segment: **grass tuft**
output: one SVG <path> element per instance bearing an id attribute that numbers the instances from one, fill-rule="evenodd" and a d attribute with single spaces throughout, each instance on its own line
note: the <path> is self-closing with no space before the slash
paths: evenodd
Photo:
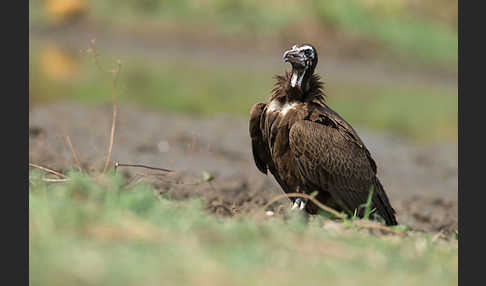
<path id="1" fill-rule="evenodd" d="M 457 240 L 433 240 L 421 234 L 405 236 L 371 235 L 320 216 L 311 217 L 309 221 L 298 215 L 292 216 L 287 220 L 280 217 L 257 218 L 249 216 L 239 216 L 233 219 L 222 219 L 207 213 L 202 200 L 173 201 L 157 198 L 151 186 L 140 184 L 126 189 L 122 175 L 110 173 L 95 177 L 75 171 L 67 173 L 69 181 L 65 183 L 45 183 L 38 169 L 30 172 L 29 209 L 29 285 L 56 285 L 77 284 L 106 285 L 135 284 L 140 285 L 169 284 L 202 285 L 226 284 L 239 285 L 260 285 L 265 281 L 290 285 L 301 283 L 330 283 L 336 285 L 348 285 L 359 281 L 363 285 L 422 285 L 426 284 L 457 285 Z M 336 227 L 326 227 L 332 223 Z"/>

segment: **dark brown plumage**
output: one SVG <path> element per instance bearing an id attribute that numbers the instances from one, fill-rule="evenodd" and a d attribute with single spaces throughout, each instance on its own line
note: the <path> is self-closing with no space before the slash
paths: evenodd
<path id="1" fill-rule="evenodd" d="M 317 199 L 324 204 L 352 214 L 356 211 L 361 218 L 365 210 L 360 206 L 366 203 L 371 186 L 373 186 L 372 208 L 376 208 L 375 212 L 389 225 L 396 225 L 395 212 L 376 174 L 377 170 L 376 165 L 368 150 L 352 127 L 325 103 L 325 96 L 322 89 L 323 84 L 314 72 L 317 61 L 317 53 L 311 45 L 295 46 L 284 54 L 284 60 L 292 64 L 292 71 L 276 77 L 277 83 L 266 103 L 257 103 L 252 107 L 249 126 L 253 155 L 257 168 L 266 175 L 268 170 L 286 193 L 293 192 L 311 193 L 318 190 Z M 312 214 L 318 213 L 317 205 L 302 199 L 292 199 L 295 207 L 303 209 Z"/>

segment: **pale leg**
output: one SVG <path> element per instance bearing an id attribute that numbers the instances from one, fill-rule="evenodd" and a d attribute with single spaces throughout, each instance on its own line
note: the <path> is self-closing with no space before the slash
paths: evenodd
<path id="1" fill-rule="evenodd" d="M 307 202 L 307 200 L 301 198 L 297 198 L 294 202 L 291 209 L 293 210 L 298 208 L 300 210 L 304 210 Z"/>

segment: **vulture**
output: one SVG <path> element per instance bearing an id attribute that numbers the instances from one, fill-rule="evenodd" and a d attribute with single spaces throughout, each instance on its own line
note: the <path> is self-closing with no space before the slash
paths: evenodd
<path id="1" fill-rule="evenodd" d="M 318 75 L 314 73 L 318 60 L 316 49 L 310 44 L 295 45 L 283 54 L 283 61 L 291 64 L 291 71 L 286 71 L 285 76 L 276 75 L 276 83 L 271 95 L 265 103 L 257 103 L 251 108 L 249 127 L 254 161 L 259 171 L 266 175 L 269 170 L 285 193 L 298 193 L 311 194 L 317 191 L 316 200 L 339 211 L 343 211 L 351 215 L 364 216 L 364 208 L 372 188 L 371 206 L 374 210 L 370 218 L 377 215 L 388 225 L 397 225 L 395 211 L 391 205 L 383 187 L 377 176 L 377 166 L 370 153 L 354 129 L 336 112 L 331 109 L 326 103 L 323 85 Z M 303 198 L 292 198 L 292 209 L 299 209 L 310 214 L 318 214 L 318 208 L 313 202 Z"/>

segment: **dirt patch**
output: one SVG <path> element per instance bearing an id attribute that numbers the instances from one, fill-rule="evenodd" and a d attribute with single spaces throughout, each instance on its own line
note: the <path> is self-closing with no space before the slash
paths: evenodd
<path id="1" fill-rule="evenodd" d="M 190 197 L 200 197 L 204 199 L 209 210 L 222 216 L 230 216 L 255 210 L 282 192 L 272 177 L 261 174 L 254 165 L 251 153 L 247 119 L 230 117 L 198 118 L 172 114 L 162 114 L 130 106 L 121 105 L 119 110 L 116 135 L 111 159 L 124 163 L 149 165 L 176 170 L 175 174 L 161 174 L 155 171 L 148 172 L 142 169 L 120 167 L 119 171 L 124 172 L 133 185 L 140 180 L 151 181 L 161 194 L 172 199 L 184 199 Z M 452 232 L 458 229 L 457 200 L 457 146 L 446 145 L 420 146 L 406 140 L 356 128 L 378 164 L 378 174 L 396 210 L 399 222 L 418 230 Z M 69 135 L 85 170 L 102 170 L 108 146 L 111 121 L 111 106 L 87 106 L 70 103 L 57 103 L 32 107 L 29 116 L 29 162 L 60 170 L 66 170 L 74 166 L 72 155 L 62 136 Z M 215 178 L 210 182 L 203 181 L 203 171 Z"/>

